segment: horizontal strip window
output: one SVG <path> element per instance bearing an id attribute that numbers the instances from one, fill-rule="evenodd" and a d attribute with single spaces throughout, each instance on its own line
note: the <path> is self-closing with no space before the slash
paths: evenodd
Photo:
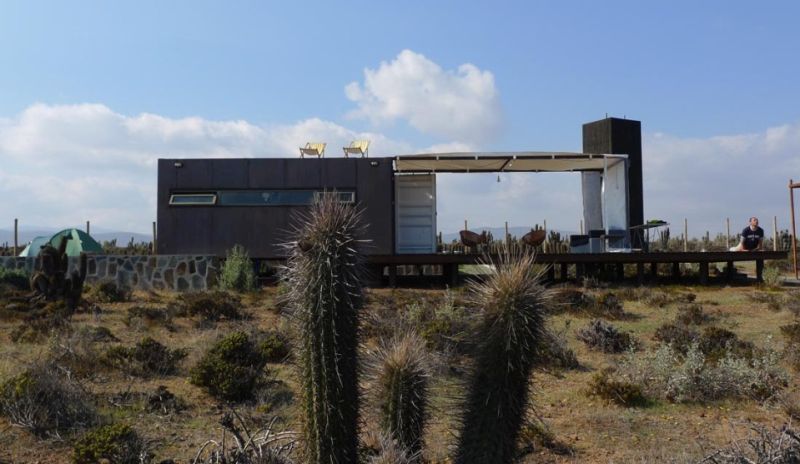
<path id="1" fill-rule="evenodd" d="M 310 205 L 327 193 L 335 195 L 341 203 L 355 203 L 355 191 L 333 191 L 329 192 L 314 190 L 222 190 L 214 193 L 200 194 L 172 194 L 170 198 L 170 205 L 182 206 L 187 205 L 249 206 L 305 206 Z"/>
<path id="2" fill-rule="evenodd" d="M 204 193 L 200 194 L 171 194 L 169 202 L 170 205 L 186 206 L 197 205 L 215 205 L 217 201 L 217 195 L 213 193 Z"/>

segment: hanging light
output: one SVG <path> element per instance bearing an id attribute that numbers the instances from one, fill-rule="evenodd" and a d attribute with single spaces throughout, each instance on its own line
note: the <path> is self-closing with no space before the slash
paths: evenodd
<path id="1" fill-rule="evenodd" d="M 497 180 L 496 180 L 499 184 L 501 181 L 501 179 L 498 173 L 497 178 Z"/>

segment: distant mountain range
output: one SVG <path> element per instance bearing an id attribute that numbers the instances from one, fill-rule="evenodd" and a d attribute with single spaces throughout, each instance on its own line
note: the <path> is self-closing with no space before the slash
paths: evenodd
<path id="1" fill-rule="evenodd" d="M 106 230 L 101 229 L 96 232 L 92 229 L 91 236 L 100 243 L 117 239 L 117 246 L 125 246 L 133 237 L 134 243 L 145 242 L 149 242 L 153 239 L 151 235 L 132 232 Z M 47 228 L 33 228 L 29 229 L 19 229 L 18 244 L 23 247 L 37 236 L 51 236 L 63 229 Z M 4 229 L 0 229 L 0 246 L 6 243 L 10 246 L 13 246 L 13 230 Z"/>

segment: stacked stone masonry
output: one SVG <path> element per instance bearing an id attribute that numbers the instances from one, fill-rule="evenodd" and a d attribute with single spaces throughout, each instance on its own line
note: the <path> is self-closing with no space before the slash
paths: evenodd
<path id="1" fill-rule="evenodd" d="M 212 288 L 216 285 L 220 266 L 220 259 L 214 256 L 158 255 L 141 255 L 137 256 L 115 255 L 90 255 L 88 259 L 87 282 L 91 283 L 110 280 L 118 284 L 132 289 L 155 290 L 171 289 L 177 291 L 200 291 Z M 23 269 L 30 274 L 39 267 L 39 259 L 30 257 L 0 257 L 0 266 L 9 269 Z M 78 257 L 69 257 L 70 270 L 78 268 Z"/>

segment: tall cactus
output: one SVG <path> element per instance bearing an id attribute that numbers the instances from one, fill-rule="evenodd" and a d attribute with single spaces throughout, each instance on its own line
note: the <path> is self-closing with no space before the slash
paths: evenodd
<path id="1" fill-rule="evenodd" d="M 492 276 L 483 282 L 472 284 L 476 303 L 483 311 L 476 335 L 476 349 L 474 370 L 469 382 L 465 400 L 460 434 L 454 460 L 455 464 L 499 464 L 513 462 L 516 452 L 516 442 L 528 408 L 529 377 L 536 363 L 537 349 L 544 336 L 544 317 L 549 298 L 548 293 L 540 283 L 540 273 L 534 265 L 534 256 L 525 252 L 501 257 Z"/>
<path id="2" fill-rule="evenodd" d="M 428 418 L 429 390 L 428 355 L 425 349 L 425 341 L 414 332 L 407 332 L 394 337 L 387 343 L 383 343 L 373 354 L 371 369 L 375 384 L 375 395 L 377 399 L 380 416 L 381 428 L 399 443 L 401 447 L 409 451 L 412 456 L 419 456 L 422 449 L 423 431 Z"/>
<path id="3" fill-rule="evenodd" d="M 359 405 L 358 382 L 359 366 L 357 358 L 359 315 L 363 302 L 361 283 L 361 256 L 358 251 L 360 213 L 352 206 L 338 202 L 335 195 L 322 195 L 301 220 L 297 230 L 297 241 L 289 245 L 289 257 L 283 279 L 288 285 L 287 304 L 300 328 L 299 356 L 304 442 L 307 462 L 313 464 L 355 463 L 357 459 L 359 422 Z"/>

